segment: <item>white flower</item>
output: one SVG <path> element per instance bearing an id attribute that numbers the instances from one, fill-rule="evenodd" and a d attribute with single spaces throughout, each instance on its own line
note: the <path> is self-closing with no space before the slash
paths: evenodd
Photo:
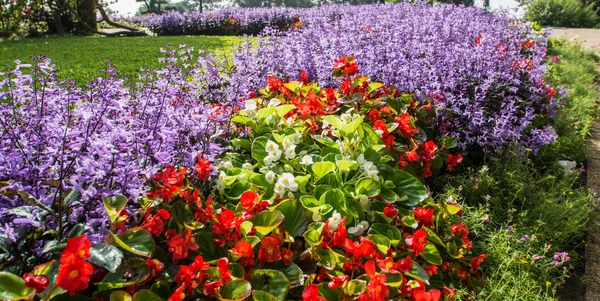
<path id="1" fill-rule="evenodd" d="M 226 174 L 222 171 L 221 171 L 218 178 L 216 187 L 218 191 L 223 192 L 225 188 L 225 184 L 224 182 L 226 178 Z"/>
<path id="2" fill-rule="evenodd" d="M 233 164 L 231 162 L 227 161 L 222 163 L 222 167 L 226 169 L 231 169 L 233 168 Z"/>
<path id="3" fill-rule="evenodd" d="M 335 231 L 337 230 L 342 218 L 340 214 L 336 211 L 335 210 L 331 218 L 328 219 L 328 226 L 330 231 Z"/>
<path id="4" fill-rule="evenodd" d="M 577 163 L 575 161 L 559 160 L 558 163 L 561 167 L 563 167 L 565 171 L 564 174 L 567 175 L 571 173 L 573 168 L 575 168 Z"/>
<path id="5" fill-rule="evenodd" d="M 272 184 L 275 180 L 275 178 L 276 174 L 272 171 L 270 171 L 266 173 L 265 177 L 268 183 Z"/>
<path id="6" fill-rule="evenodd" d="M 280 100 L 276 98 L 271 98 L 267 106 L 269 108 L 273 108 L 278 106 L 282 103 L 281 102 Z"/>
<path id="7" fill-rule="evenodd" d="M 256 101 L 250 99 L 245 101 L 245 110 L 249 111 L 253 111 L 257 109 L 257 106 Z"/>
<path id="8" fill-rule="evenodd" d="M 265 148 L 266 152 L 271 153 L 279 150 L 279 145 L 273 141 L 269 140 L 268 140 Z"/>
<path id="9" fill-rule="evenodd" d="M 367 176 L 375 180 L 379 180 L 378 173 L 378 171 L 373 171 L 375 172 L 369 172 L 368 171 Z"/>
<path id="10" fill-rule="evenodd" d="M 246 173 L 242 173 L 238 175 L 237 179 L 240 181 L 244 182 L 248 180 L 248 174 Z"/>
<path id="11" fill-rule="evenodd" d="M 265 157 L 263 160 L 264 164 L 268 166 L 272 164 L 274 159 L 273 158 L 273 157 L 269 155 L 270 156 Z"/>
<path id="12" fill-rule="evenodd" d="M 368 196 L 367 196 L 363 194 L 362 194 L 359 199 L 360 204 L 363 208 L 367 208 L 369 204 L 369 200 Z"/>
<path id="13" fill-rule="evenodd" d="M 352 115 L 347 113 L 344 113 L 340 115 L 341 120 L 345 123 L 349 123 L 352 122 Z"/>
<path id="14" fill-rule="evenodd" d="M 296 131 L 296 134 L 292 135 L 289 136 L 294 144 L 296 144 L 300 143 L 300 134 L 299 136 L 298 131 Z"/>
<path id="15" fill-rule="evenodd" d="M 242 166 L 242 168 L 247 170 L 252 171 L 253 169 L 253 165 L 250 163 L 244 163 Z"/>
<path id="16" fill-rule="evenodd" d="M 301 161 L 300 163 L 304 165 L 310 165 L 314 164 L 312 157 L 308 155 L 304 155 L 301 159 Z"/>
<path id="17" fill-rule="evenodd" d="M 285 152 L 286 159 L 290 160 L 295 158 L 296 156 L 295 149 L 293 148 L 289 148 L 291 149 L 287 149 Z"/>
<path id="18" fill-rule="evenodd" d="M 269 154 L 269 157 L 272 157 L 273 162 L 274 162 L 280 159 L 280 158 L 282 154 L 283 153 L 279 150 L 275 151 L 274 151 Z"/>
<path id="19" fill-rule="evenodd" d="M 289 137 L 290 136 L 286 136 L 283 140 L 282 143 L 282 147 L 283 145 L 284 150 L 294 149 L 295 147 L 294 143 L 292 141 Z"/>
<path id="20" fill-rule="evenodd" d="M 279 181 L 275 184 L 274 188 L 274 192 L 281 196 L 285 193 L 285 188 Z"/>
<path id="21" fill-rule="evenodd" d="M 290 173 L 288 173 L 284 172 L 281 176 L 277 182 L 282 184 L 281 185 L 291 191 L 295 191 L 298 189 L 298 185 L 295 180 L 294 176 Z"/>
<path id="22" fill-rule="evenodd" d="M 366 162 L 368 162 L 364 159 L 364 155 L 362 154 L 358 156 L 357 161 L 358 163 L 363 164 Z"/>
<path id="23" fill-rule="evenodd" d="M 382 137 L 384 132 L 383 130 L 375 130 L 376 134 L 380 137 Z"/>

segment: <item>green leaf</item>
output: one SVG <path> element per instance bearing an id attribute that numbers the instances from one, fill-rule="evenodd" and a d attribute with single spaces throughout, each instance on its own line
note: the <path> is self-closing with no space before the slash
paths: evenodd
<path id="1" fill-rule="evenodd" d="M 290 283 L 289 281 L 282 272 L 275 270 L 260 269 L 252 272 L 250 276 L 250 283 L 254 289 L 267 292 L 273 294 L 277 299 L 281 301 L 285 300 L 285 299 L 290 287 Z"/>
<path id="2" fill-rule="evenodd" d="M 421 254 L 422 257 L 430 263 L 434 265 L 441 265 L 442 263 L 442 259 L 439 253 L 434 244 L 430 243 L 426 243 L 428 244 L 425 244 L 423 252 Z"/>
<path id="3" fill-rule="evenodd" d="M 256 290 L 252 292 L 253 300 L 256 301 L 277 301 L 277 296 L 276 298 L 273 294 L 262 291 L 261 291 Z"/>
<path id="4" fill-rule="evenodd" d="M 118 266 L 120 265 L 123 258 L 123 253 L 119 249 L 114 246 L 106 244 L 100 243 L 102 244 L 95 244 L 91 245 L 90 251 L 91 257 L 87 260 L 94 264 L 104 268 L 113 273 L 117 270 Z"/>
<path id="5" fill-rule="evenodd" d="M 229 198 L 234 199 L 239 199 L 243 193 L 249 190 L 251 186 L 251 184 L 247 182 L 236 182 L 236 183 L 232 185 L 229 189 L 226 194 Z"/>
<path id="6" fill-rule="evenodd" d="M 403 277 L 402 274 L 398 273 L 399 274 L 390 274 L 386 273 L 386 279 L 385 283 L 386 285 L 391 287 L 398 288 L 402 285 L 402 281 Z"/>
<path id="7" fill-rule="evenodd" d="M 417 262 L 413 261 L 413 270 L 404 274 L 415 279 L 423 281 L 425 284 L 429 285 L 429 276 L 426 270 L 420 266 Z"/>
<path id="8" fill-rule="evenodd" d="M 449 255 L 455 259 L 460 259 L 461 257 L 461 256 L 458 252 L 458 248 L 455 242 L 453 241 L 451 241 L 446 244 L 446 248 L 448 252 L 448 256 Z"/>
<path id="9" fill-rule="evenodd" d="M 446 204 L 446 209 L 450 215 L 454 215 L 458 213 L 461 209 L 461 207 L 457 205 L 450 204 Z"/>
<path id="10" fill-rule="evenodd" d="M 357 295 L 365 291 L 367 282 L 367 281 L 364 280 L 354 279 L 349 281 L 347 286 L 345 290 L 345 293 L 349 295 Z"/>
<path id="11" fill-rule="evenodd" d="M 441 141 L 442 148 L 448 149 L 453 148 L 457 146 L 457 139 L 452 137 L 446 136 L 444 137 L 442 137 L 440 143 Z"/>
<path id="12" fill-rule="evenodd" d="M 329 288 L 327 283 L 323 282 L 323 283 L 318 284 L 319 290 L 319 295 L 323 296 L 326 300 L 327 301 L 338 301 L 342 300 L 341 290 L 339 288 L 333 289 Z"/>
<path id="13" fill-rule="evenodd" d="M 155 247 L 155 243 L 151 235 L 145 229 L 139 228 L 133 228 L 129 230 L 118 236 L 114 235 L 111 231 L 111 236 L 114 240 L 115 244 L 123 249 L 132 253 L 138 255 L 146 257 L 150 257 L 154 251 Z"/>
<path id="14" fill-rule="evenodd" d="M 226 300 L 243 300 L 247 298 L 251 295 L 252 291 L 252 287 L 248 281 L 242 280 L 233 280 L 225 285 L 222 289 L 221 287 L 219 300 L 225 301 Z"/>
<path id="15" fill-rule="evenodd" d="M 156 282 L 150 287 L 150 291 L 157 295 L 158 296 L 164 299 L 166 299 L 170 297 L 172 293 L 171 291 L 169 282 L 165 280 L 161 280 Z"/>
<path id="16" fill-rule="evenodd" d="M 73 201 L 78 201 L 80 200 L 82 196 L 80 192 L 76 189 L 74 189 L 68 193 L 63 202 L 63 203 L 65 207 L 69 207 L 71 203 L 75 202 Z"/>
<path id="17" fill-rule="evenodd" d="M 422 227 L 422 228 L 427 234 L 427 239 L 432 242 L 436 244 L 445 248 L 446 246 L 437 234 L 432 230 L 426 227 Z"/>
<path id="18" fill-rule="evenodd" d="M 317 181 L 321 179 L 324 176 L 334 171 L 335 169 L 335 164 L 331 162 L 317 162 L 312 165 L 312 170 L 315 176 L 315 180 Z"/>
<path id="19" fill-rule="evenodd" d="M 309 210 L 303 207 L 299 200 L 288 200 L 279 204 L 275 209 L 283 214 L 284 218 L 285 218 L 283 222 L 285 229 L 291 237 L 296 237 L 301 235 L 305 232 L 309 225 L 312 220 L 312 215 Z"/>
<path id="20" fill-rule="evenodd" d="M 263 211 L 253 216 L 250 220 L 254 226 L 257 232 L 257 236 L 262 237 L 266 236 L 284 221 L 284 216 L 281 212 L 277 211 Z"/>
<path id="21" fill-rule="evenodd" d="M 213 241 L 217 236 L 211 232 L 205 231 L 201 231 L 195 235 L 196 242 L 200 247 L 200 254 L 204 257 L 205 261 L 210 261 L 218 259 L 227 256 L 227 252 L 223 248 L 216 245 Z"/>
<path id="22" fill-rule="evenodd" d="M 111 293 L 109 301 L 131 301 L 133 300 L 132 296 L 128 293 L 124 291 L 115 291 Z"/>
<path id="23" fill-rule="evenodd" d="M 266 145 L 269 139 L 269 138 L 265 136 L 261 136 L 252 142 L 251 155 L 254 159 L 262 164 L 264 161 L 264 157 L 265 159 L 268 155 L 268 154 L 266 150 Z"/>
<path id="24" fill-rule="evenodd" d="M 368 83 L 367 90 L 370 94 L 371 93 L 375 91 L 385 85 L 381 84 L 383 83 L 374 82 L 369 84 Z"/>
<path id="25" fill-rule="evenodd" d="M 267 263 L 261 268 L 275 270 L 282 272 L 290 282 L 290 287 L 294 287 L 302 285 L 304 280 L 302 270 L 293 262 L 288 265 L 284 265 L 282 261 L 274 263 Z"/>
<path id="26" fill-rule="evenodd" d="M 335 256 L 333 253 L 333 251 L 325 249 L 319 248 L 316 253 L 318 257 L 318 262 L 326 269 L 330 270 L 334 269 L 336 265 L 336 261 Z"/>
<path id="27" fill-rule="evenodd" d="M 274 114 L 275 112 L 275 108 L 270 108 L 266 107 L 268 108 L 262 108 L 257 111 L 257 115 L 260 120 L 263 120 L 268 117 Z"/>
<path id="28" fill-rule="evenodd" d="M 367 237 L 367 238 L 375 244 L 375 245 L 381 253 L 386 254 L 387 254 L 388 251 L 391 245 L 391 243 L 390 239 L 382 235 L 376 234 L 372 234 Z"/>
<path id="29" fill-rule="evenodd" d="M 253 119 L 243 116 L 237 115 L 230 120 L 235 123 L 253 127 L 254 128 L 256 127 L 256 123 Z"/>
<path id="30" fill-rule="evenodd" d="M 345 124 L 344 123 L 338 116 L 332 115 L 328 115 L 326 116 L 321 116 L 321 118 L 322 120 L 327 122 L 333 126 L 334 128 L 338 130 L 342 130 Z"/>
<path id="31" fill-rule="evenodd" d="M 340 170 L 340 172 L 350 172 L 348 171 L 353 170 L 359 165 L 358 163 L 351 160 L 337 160 L 335 164 L 337 165 L 338 170 Z"/>
<path id="32" fill-rule="evenodd" d="M 127 203 L 127 199 L 125 196 L 121 195 L 116 195 L 118 196 L 107 197 L 103 198 L 103 204 L 111 222 L 112 223 L 114 223 L 118 217 L 120 213 L 125 207 Z"/>
<path id="33" fill-rule="evenodd" d="M 396 170 L 394 173 L 394 182 L 396 185 L 395 191 L 399 191 L 398 190 L 404 193 L 408 196 L 408 201 L 406 202 L 406 206 L 411 207 L 415 207 L 428 197 L 428 192 L 426 187 L 416 178 L 410 174 L 404 171 Z"/>
<path id="34" fill-rule="evenodd" d="M 38 275 L 47 275 L 49 282 L 48 288 L 40 294 L 38 294 L 41 300 L 49 300 L 56 296 L 65 292 L 62 288 L 56 286 L 56 277 L 58 273 L 59 262 L 55 260 L 36 266 L 31 274 Z"/>
<path id="35" fill-rule="evenodd" d="M 377 223 L 373 223 L 375 224 L 372 224 L 368 232 L 368 234 L 378 234 L 386 237 L 389 238 L 392 245 L 395 246 L 402 241 L 403 241 L 402 235 L 399 229 L 395 227 L 388 224 Z"/>
<path id="36" fill-rule="evenodd" d="M 291 111 L 297 108 L 296 107 L 296 106 L 291 104 L 287 104 L 285 105 L 281 105 L 277 107 L 276 108 L 275 110 L 278 116 L 281 118 L 283 117 Z"/>
<path id="37" fill-rule="evenodd" d="M 25 299 L 30 295 L 34 293 L 34 289 L 28 288 L 25 284 L 24 280 L 20 277 L 14 274 L 7 272 L 0 272 L 0 299 L 11 300 Z"/>
<path id="38" fill-rule="evenodd" d="M 121 288 L 140 283 L 146 280 L 149 275 L 149 269 L 144 259 L 137 257 L 135 257 L 119 266 L 119 267 L 115 273 L 108 273 L 102 280 L 102 282 L 97 283 L 98 291 L 102 291 Z"/>
<path id="39" fill-rule="evenodd" d="M 415 229 L 418 227 L 418 222 L 411 216 L 407 215 L 402 217 L 402 221 L 405 226 Z"/>
<path id="40" fill-rule="evenodd" d="M 148 290 L 139 290 L 133 297 L 133 301 L 162 301 L 164 300 L 152 292 Z"/>
<path id="41" fill-rule="evenodd" d="M 362 178 L 356 183 L 355 187 L 357 195 L 361 195 L 363 194 L 369 197 L 374 197 L 379 195 L 381 191 L 381 186 L 379 182 L 371 178 Z"/>
<path id="42" fill-rule="evenodd" d="M 356 132 L 359 126 L 361 125 L 364 118 L 364 114 L 358 118 L 347 124 L 340 130 L 340 133 L 344 136 L 348 137 L 352 137 Z"/>

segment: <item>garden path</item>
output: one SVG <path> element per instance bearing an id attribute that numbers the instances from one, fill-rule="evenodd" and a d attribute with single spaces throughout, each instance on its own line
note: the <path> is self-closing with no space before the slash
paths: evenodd
<path id="1" fill-rule="evenodd" d="M 579 42 L 586 48 L 600 53 L 600 29 L 571 28 L 563 29 L 556 28 L 552 30 L 551 36 L 556 38 L 560 38 L 575 39 Z"/>

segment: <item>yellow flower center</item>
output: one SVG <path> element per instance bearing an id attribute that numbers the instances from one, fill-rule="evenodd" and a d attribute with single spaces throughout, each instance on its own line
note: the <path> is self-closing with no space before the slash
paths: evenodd
<path id="1" fill-rule="evenodd" d="M 389 263 L 385 263 L 387 264 L 385 265 L 387 269 L 391 269 L 393 266 L 394 265 L 393 262 L 387 262 Z"/>
<path id="2" fill-rule="evenodd" d="M 75 278 L 79 275 L 78 274 L 77 270 L 74 270 L 70 272 L 69 275 L 70 278 Z"/>

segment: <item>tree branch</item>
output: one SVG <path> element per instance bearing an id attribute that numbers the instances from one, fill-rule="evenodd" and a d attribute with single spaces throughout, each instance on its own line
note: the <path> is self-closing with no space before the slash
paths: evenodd
<path id="1" fill-rule="evenodd" d="M 100 12 L 102 16 L 103 21 L 110 25 L 114 27 L 125 29 L 126 29 L 133 32 L 141 32 L 139 29 L 121 24 L 115 22 L 110 20 L 110 18 L 104 9 L 103 5 L 98 2 L 96 2 L 96 6 L 97 8 Z"/>

